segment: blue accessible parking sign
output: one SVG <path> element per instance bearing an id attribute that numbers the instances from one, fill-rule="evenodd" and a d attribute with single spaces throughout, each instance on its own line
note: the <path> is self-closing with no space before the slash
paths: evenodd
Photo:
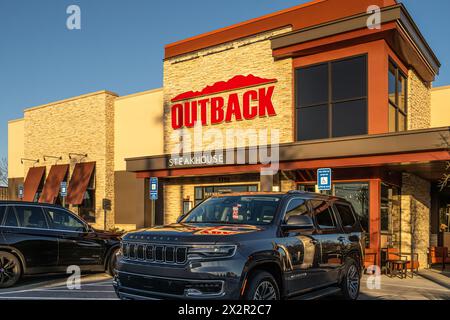
<path id="1" fill-rule="evenodd" d="M 151 178 L 150 181 L 150 199 L 154 201 L 158 200 L 158 178 Z"/>
<path id="2" fill-rule="evenodd" d="M 325 169 L 320 169 L 317 171 L 318 189 L 321 191 L 330 191 L 332 188 L 332 170 L 328 168 L 323 168 Z"/>
<path id="3" fill-rule="evenodd" d="M 65 181 L 61 182 L 60 187 L 60 193 L 61 197 L 66 197 L 67 195 L 67 182 L 63 182 Z"/>

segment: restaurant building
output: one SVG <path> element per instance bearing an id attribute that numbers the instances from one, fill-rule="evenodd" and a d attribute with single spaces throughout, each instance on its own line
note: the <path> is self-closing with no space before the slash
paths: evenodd
<path id="1" fill-rule="evenodd" d="M 9 199 L 14 200 L 34 201 L 64 205 L 99 229 L 110 229 L 114 228 L 132 230 L 152 225 L 151 203 L 145 196 L 147 186 L 144 180 L 135 179 L 135 174 L 126 171 L 125 158 L 163 153 L 162 90 L 158 89 L 122 97 L 107 91 L 100 91 L 27 109 L 22 119 L 15 120 L 8 122 L 8 161 Z M 68 182 L 67 195 L 64 200 L 60 193 L 60 182 Z M 105 209 L 103 205 L 104 200 L 111 203 Z M 19 188 L 23 188 L 23 197 L 19 196 Z"/>
<path id="2" fill-rule="evenodd" d="M 333 180 L 331 194 L 345 198 L 352 202 L 370 236 L 366 245 L 381 259 L 381 251 L 388 246 L 419 254 L 420 266 L 426 268 L 428 247 L 439 243 L 439 227 L 450 207 L 450 193 L 437 187 L 448 167 L 450 136 L 449 88 L 431 88 L 441 65 L 405 7 L 393 0 L 319 0 L 167 45 L 165 49 L 163 88 L 124 97 L 106 91 L 98 92 L 25 110 L 24 118 L 9 123 L 9 166 L 10 198 L 17 197 L 18 186 L 24 184 L 24 200 L 63 203 L 58 194 L 59 181 L 68 181 L 67 205 L 98 227 L 133 229 L 171 223 L 198 203 L 213 194 L 235 191 L 318 191 L 316 171 L 320 168 L 331 168 Z M 149 199 L 149 180 L 153 177 L 159 178 L 158 200 L 153 205 Z M 104 214 L 102 199 L 111 199 L 111 208 Z M 374 4 L 381 9 L 367 13 Z"/>
<path id="3" fill-rule="evenodd" d="M 439 71 L 440 63 L 404 6 L 393 0 L 323 0 L 312 2 L 174 43 L 166 46 L 164 64 L 164 155 L 127 158 L 127 170 L 136 173 L 137 179 L 159 178 L 163 188 L 163 194 L 158 201 L 164 223 L 174 223 L 178 217 L 211 194 L 234 191 L 287 191 L 295 189 L 317 192 L 317 168 L 333 169 L 333 186 L 331 194 L 347 198 L 354 206 L 370 235 L 367 246 L 377 253 L 389 246 L 398 247 L 402 252 L 418 252 L 421 267 L 427 267 L 427 251 L 431 244 L 437 244 L 439 205 L 436 197 L 448 200 L 435 189 L 450 157 L 445 140 L 449 135 L 449 122 L 439 124 L 440 128 L 432 128 L 432 83 Z M 263 174 L 264 164 L 250 160 L 257 146 L 268 145 L 279 141 L 279 169 L 274 176 Z M 379 26 L 370 25 L 373 14 L 368 8 L 380 7 Z M 208 131 L 209 140 L 198 143 L 194 130 Z M 224 140 L 236 142 L 234 146 L 226 145 L 226 152 L 201 152 L 219 149 Z M 262 140 L 246 139 L 245 130 L 267 137 Z M 229 157 L 234 158 L 241 151 L 246 161 L 230 164 Z M 228 137 L 237 129 L 241 130 L 233 137 Z M 448 109 L 444 109 L 444 115 L 448 120 Z"/>

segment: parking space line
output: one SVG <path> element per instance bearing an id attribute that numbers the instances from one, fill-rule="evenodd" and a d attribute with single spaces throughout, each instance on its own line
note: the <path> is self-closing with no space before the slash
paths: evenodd
<path id="1" fill-rule="evenodd" d="M 36 292 L 71 292 L 76 293 L 74 292 L 81 293 L 113 293 L 116 291 L 110 290 L 82 290 L 58 289 L 28 289 L 26 290 L 21 290 L 4 292 L 0 292 L 0 295 L 15 294 L 21 293 Z"/>
<path id="2" fill-rule="evenodd" d="M 16 297 L 12 296 L 10 297 L 0 297 L 0 300 L 65 300 L 69 301 L 74 300 L 96 300 L 113 301 L 117 301 L 120 299 L 116 298 L 97 298 L 99 297 L 93 298 L 77 298 L 69 297 L 71 298 L 53 297 Z"/>

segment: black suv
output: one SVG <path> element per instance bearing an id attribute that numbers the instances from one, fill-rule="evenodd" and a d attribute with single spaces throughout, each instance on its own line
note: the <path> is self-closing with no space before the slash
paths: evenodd
<path id="1" fill-rule="evenodd" d="M 186 215 L 180 218 L 176 224 L 130 233 L 124 236 L 117 264 L 117 272 L 113 282 L 117 295 L 123 299 L 219 299 L 272 300 L 298 298 L 310 299 L 341 292 L 346 299 L 356 300 L 359 295 L 364 247 L 364 234 L 351 204 L 344 199 L 294 191 L 287 193 L 243 193 L 214 196 L 203 202 Z"/>
<path id="2" fill-rule="evenodd" d="M 27 275 L 47 273 L 67 273 L 67 266 L 78 265 L 81 271 L 98 272 L 107 271 L 112 274 L 116 261 L 116 254 L 120 246 L 120 236 L 116 234 L 96 231 L 76 215 L 61 207 L 36 203 L 16 202 L 8 202 L 0 201 L 0 288 L 12 287 L 23 275 Z"/>

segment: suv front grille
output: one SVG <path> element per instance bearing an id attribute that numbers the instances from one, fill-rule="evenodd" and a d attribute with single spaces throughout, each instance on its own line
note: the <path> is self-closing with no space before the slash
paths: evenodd
<path id="1" fill-rule="evenodd" d="M 123 243 L 123 247 L 122 250 L 124 258 L 130 260 L 151 262 L 151 263 L 174 264 L 184 264 L 187 260 L 187 247 L 182 247 L 169 245 L 159 244 L 149 244 L 127 243 Z"/>

